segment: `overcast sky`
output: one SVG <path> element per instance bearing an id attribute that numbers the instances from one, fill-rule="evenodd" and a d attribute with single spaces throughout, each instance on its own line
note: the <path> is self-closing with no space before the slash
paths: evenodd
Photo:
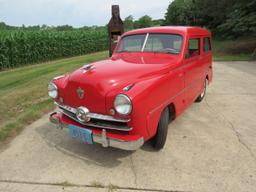
<path id="1" fill-rule="evenodd" d="M 120 6 L 122 19 L 129 15 L 133 15 L 135 19 L 147 14 L 148 15 L 155 19 L 163 18 L 169 4 L 171 0 L 0 0 L 0 20 L 10 25 L 19 26 L 23 24 L 28 25 L 40 25 L 44 24 L 51 25 L 62 25 L 66 24 L 71 25 L 77 27 L 82 26 L 101 25 L 105 25 L 110 18 L 111 14 L 111 4 L 119 4 Z"/>

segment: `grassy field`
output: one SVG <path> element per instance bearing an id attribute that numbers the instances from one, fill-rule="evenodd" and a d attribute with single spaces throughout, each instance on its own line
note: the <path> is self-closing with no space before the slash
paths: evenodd
<path id="1" fill-rule="evenodd" d="M 214 59 L 216 61 L 245 61 L 252 60 L 252 55 L 253 51 L 256 47 L 256 38 L 240 38 L 242 39 L 232 40 L 226 40 L 214 39 L 212 43 Z"/>
<path id="2" fill-rule="evenodd" d="M 6 139 L 7 137 L 15 135 L 27 125 L 39 118 L 41 115 L 53 109 L 53 103 L 51 99 L 47 96 L 47 86 L 49 81 L 54 77 L 72 71 L 77 68 L 87 63 L 106 58 L 109 54 L 106 52 L 99 52 L 99 53 L 59 60 L 41 64 L 19 68 L 12 70 L 0 72 L 0 141 Z"/>

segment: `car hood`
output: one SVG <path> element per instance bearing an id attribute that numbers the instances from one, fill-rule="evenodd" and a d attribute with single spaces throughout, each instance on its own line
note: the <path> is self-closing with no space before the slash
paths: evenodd
<path id="1" fill-rule="evenodd" d="M 166 73 L 170 69 L 170 65 L 175 59 L 171 56 L 163 54 L 149 54 L 138 56 L 135 54 L 121 54 L 117 56 L 114 56 L 110 59 L 97 62 L 91 64 L 91 69 L 86 72 L 86 69 L 82 67 L 70 74 L 66 85 L 66 93 L 64 97 L 65 103 L 69 105 L 74 107 L 78 107 L 84 105 L 89 108 L 90 111 L 99 112 L 103 113 L 102 109 L 105 109 L 105 96 L 111 91 L 118 89 L 121 91 L 124 87 L 130 84 L 150 78 L 154 76 Z M 78 87 L 85 91 L 84 98 L 79 98 L 77 91 Z"/>

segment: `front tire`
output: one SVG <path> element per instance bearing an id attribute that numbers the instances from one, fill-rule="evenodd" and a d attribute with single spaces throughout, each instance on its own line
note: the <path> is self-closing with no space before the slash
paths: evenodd
<path id="1" fill-rule="evenodd" d="M 202 92 L 201 94 L 200 92 L 200 94 L 197 98 L 195 102 L 201 102 L 204 98 L 206 94 L 207 87 L 208 83 L 208 81 L 209 80 L 205 79 L 204 84 L 204 88 Z"/>
<path id="2" fill-rule="evenodd" d="M 152 141 L 153 146 L 156 150 L 160 150 L 164 147 L 166 140 L 168 131 L 169 117 L 169 112 L 168 108 L 165 108 L 162 113 L 158 124 L 157 132 Z"/>

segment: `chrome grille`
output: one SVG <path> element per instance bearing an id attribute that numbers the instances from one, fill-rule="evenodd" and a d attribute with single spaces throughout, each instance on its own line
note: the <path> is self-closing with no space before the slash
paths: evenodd
<path id="1" fill-rule="evenodd" d="M 73 108 L 68 106 L 63 107 L 63 105 L 59 105 L 60 104 L 56 103 L 57 104 L 59 108 L 59 111 L 68 117 L 83 125 L 91 127 L 106 129 L 118 130 L 123 131 L 129 131 L 133 129 L 126 124 L 131 120 L 123 120 L 115 119 L 114 117 L 110 116 L 93 113 L 90 113 L 89 116 L 92 119 L 88 122 L 84 123 L 79 121 L 76 116 L 76 109 Z M 109 118 L 110 117 L 112 118 Z M 112 120 L 113 119 L 115 120 Z"/>
<path id="2" fill-rule="evenodd" d="M 95 113 L 91 113 L 91 111 L 88 115 L 88 117 L 92 118 L 90 119 L 95 119 L 109 121 L 122 122 L 126 123 L 130 121 L 130 119 L 117 119 L 113 117 L 108 115 L 104 115 Z M 54 103 L 60 108 L 64 110 L 66 110 L 74 114 L 76 114 L 76 111 L 78 111 L 74 108 L 66 105 L 62 105 L 56 102 Z"/>

